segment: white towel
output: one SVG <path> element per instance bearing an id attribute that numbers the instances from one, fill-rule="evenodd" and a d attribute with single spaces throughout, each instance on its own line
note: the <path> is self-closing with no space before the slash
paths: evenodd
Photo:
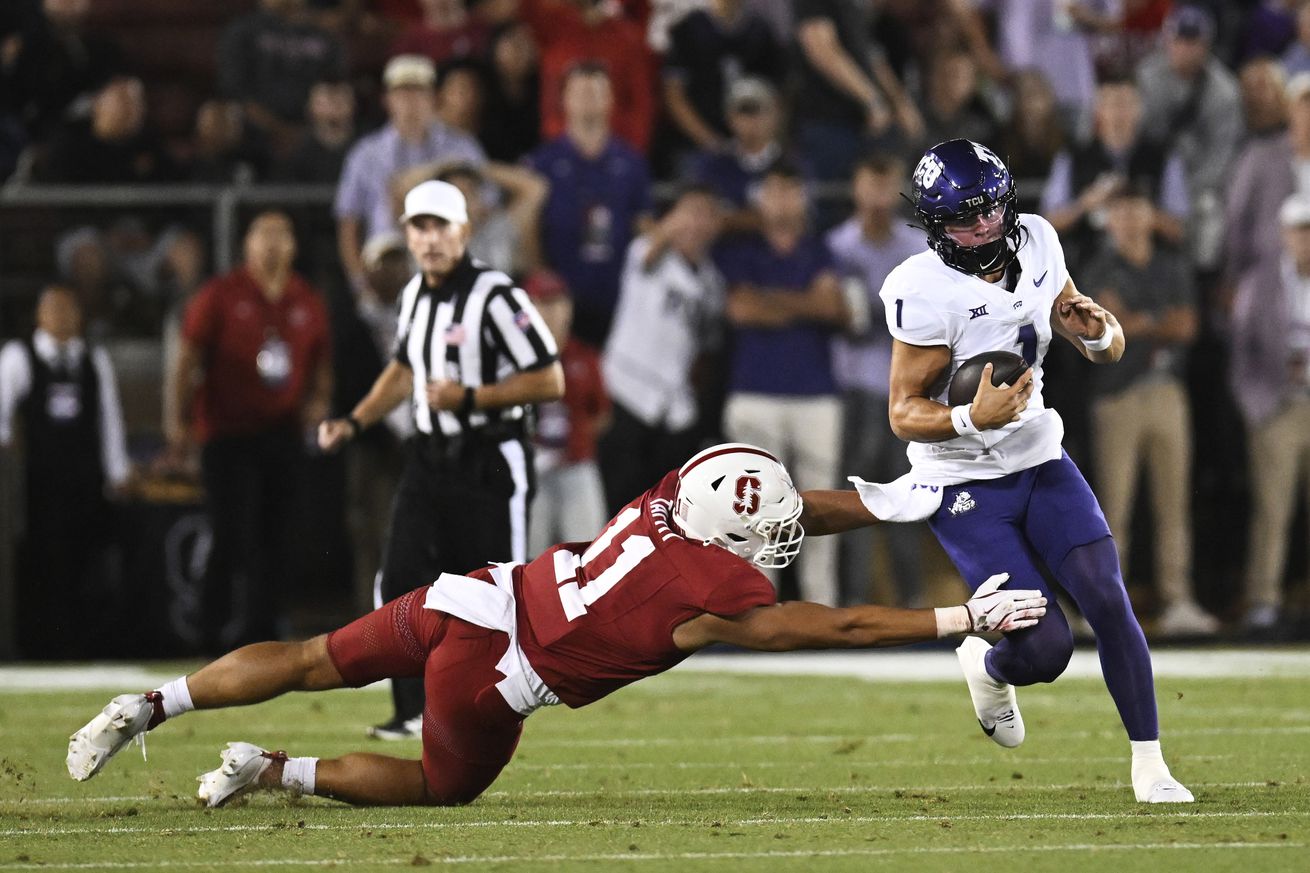
<path id="1" fill-rule="evenodd" d="M 913 522 L 926 520 L 939 509 L 943 496 L 944 486 L 918 484 L 913 480 L 914 473 L 909 473 L 887 484 L 870 483 L 856 476 L 847 477 L 854 484 L 863 504 L 879 519 L 886 522 Z"/>
<path id="2" fill-rule="evenodd" d="M 511 708 L 526 716 L 543 705 L 555 705 L 560 702 L 532 667 L 518 644 L 516 613 L 512 582 L 512 571 L 516 564 L 496 564 L 491 570 L 494 586 L 475 578 L 444 573 L 429 587 L 424 603 L 425 608 L 441 611 L 477 626 L 508 633 L 509 646 L 495 668 L 506 677 L 496 686 Z"/>

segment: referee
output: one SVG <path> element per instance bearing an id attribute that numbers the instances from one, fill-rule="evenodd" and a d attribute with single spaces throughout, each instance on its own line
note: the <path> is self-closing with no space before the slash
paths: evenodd
<path id="1" fill-rule="evenodd" d="M 526 561 L 527 513 L 533 490 L 533 463 L 527 431 L 528 405 L 560 399 L 564 391 L 564 376 L 553 337 L 524 292 L 504 274 L 471 259 L 466 251 L 470 233 L 465 197 L 453 184 L 429 180 L 408 191 L 402 220 L 409 249 L 421 269 L 402 292 L 394 356 L 365 397 L 346 417 L 323 421 L 318 434 L 320 447 L 330 452 L 380 420 L 407 398 L 412 399 L 417 432 L 408 443 L 406 465 L 397 491 L 376 600 L 379 604 L 400 596 L 446 572 L 463 573 L 490 560 Z M 394 718 L 369 732 L 378 738 L 395 739 L 420 736 L 424 694 L 421 678 L 393 680 Z"/>

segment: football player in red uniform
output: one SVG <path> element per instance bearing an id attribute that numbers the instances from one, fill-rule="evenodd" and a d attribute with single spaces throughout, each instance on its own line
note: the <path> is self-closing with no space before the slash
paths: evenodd
<path id="1" fill-rule="evenodd" d="M 783 465 L 762 448 L 727 443 L 701 452 L 620 511 L 591 543 L 557 544 L 526 565 L 499 564 L 461 576 L 448 574 L 331 633 L 302 642 L 264 642 L 243 647 L 148 694 L 122 694 L 71 738 L 67 760 L 70 775 L 81 781 L 92 777 L 131 739 L 184 711 L 254 704 L 291 691 L 325 690 L 403 676 L 423 677 L 427 691 L 421 761 L 360 752 L 333 759 L 287 757 L 247 743 L 229 743 L 219 768 L 201 776 L 200 797 L 213 807 L 246 790 L 279 787 L 364 805 L 447 805 L 471 802 L 489 786 L 512 757 L 526 716 L 543 705 L 585 706 L 634 681 L 666 670 L 714 642 L 767 651 L 892 646 L 974 631 L 1008 631 L 1035 625 L 1047 602 L 1038 590 L 1003 590 L 1004 573 L 988 581 L 963 605 L 933 610 L 861 606 L 839 609 L 803 602 L 777 603 L 773 586 L 759 568 L 785 566 L 797 555 L 808 524 L 811 533 L 834 533 L 875 522 L 854 491 L 812 491 L 799 495 Z"/>

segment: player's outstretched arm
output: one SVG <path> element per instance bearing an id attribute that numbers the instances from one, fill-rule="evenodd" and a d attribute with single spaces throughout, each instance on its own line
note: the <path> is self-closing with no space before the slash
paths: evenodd
<path id="1" fill-rule="evenodd" d="M 799 520 L 807 536 L 823 536 L 868 527 L 882 522 L 863 503 L 857 492 L 853 490 L 819 490 L 802 491 L 803 510 Z"/>
<path id="2" fill-rule="evenodd" d="M 679 625 L 674 631 L 674 643 L 687 652 L 715 643 L 724 643 L 761 651 L 885 647 L 911 644 L 960 633 L 995 631 L 1007 632 L 1033 626 L 1045 613 L 1046 597 L 1038 590 L 1011 590 L 1003 588 L 1009 574 L 999 574 L 988 579 L 964 605 L 937 609 L 904 609 L 876 606 L 834 608 L 807 602 L 792 602 L 751 609 L 737 616 L 725 617 L 706 614 Z"/>
<path id="3" fill-rule="evenodd" d="M 1122 357 L 1126 341 L 1124 333 L 1113 313 L 1079 292 L 1070 278 L 1053 303 L 1051 318 L 1053 330 L 1063 336 L 1089 360 L 1095 363 L 1110 363 L 1118 361 Z"/>

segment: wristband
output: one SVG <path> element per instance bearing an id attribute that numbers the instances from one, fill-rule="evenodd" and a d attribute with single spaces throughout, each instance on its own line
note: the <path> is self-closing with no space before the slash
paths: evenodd
<path id="1" fill-rule="evenodd" d="M 345 417 L 344 419 L 350 428 L 352 439 L 359 437 L 363 429 L 362 425 L 352 414 Z"/>
<path id="2" fill-rule="evenodd" d="M 469 386 L 464 389 L 464 395 L 460 410 L 461 414 L 468 415 L 476 409 L 476 391 L 475 387 Z"/>
<path id="3" fill-rule="evenodd" d="M 967 606 L 959 606 L 938 608 L 934 609 L 938 638 L 973 631 L 972 622 Z"/>
<path id="4" fill-rule="evenodd" d="M 1086 349 L 1093 352 L 1107 350 L 1112 344 L 1115 337 L 1115 328 L 1111 325 L 1107 323 L 1106 328 L 1102 336 L 1094 340 L 1090 340 L 1086 338 L 1079 337 L 1080 342 L 1084 345 Z"/>
<path id="5" fill-rule="evenodd" d="M 955 432 L 959 435 L 975 435 L 982 432 L 972 423 L 970 412 L 971 404 L 962 404 L 951 408 L 951 419 Z"/>

